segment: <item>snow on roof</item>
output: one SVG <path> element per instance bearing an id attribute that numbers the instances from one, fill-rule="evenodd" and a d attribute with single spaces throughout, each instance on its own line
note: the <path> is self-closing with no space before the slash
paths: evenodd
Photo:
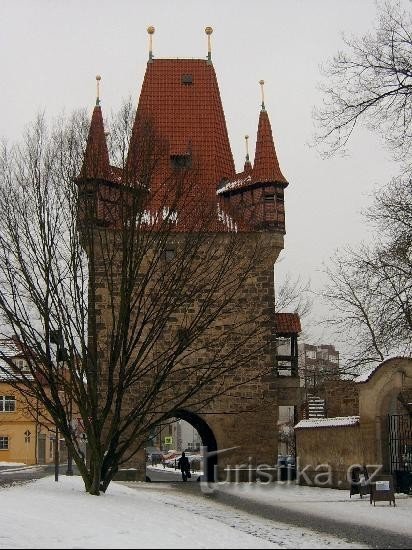
<path id="1" fill-rule="evenodd" d="M 320 418 L 315 418 L 302 420 L 297 424 L 295 425 L 295 429 L 308 428 L 336 427 L 350 426 L 359 424 L 359 416 L 348 416 L 344 417 Z"/>
<path id="2" fill-rule="evenodd" d="M 22 371 L 13 370 L 12 365 L 7 361 L 17 357 L 24 357 L 21 347 L 12 339 L 0 339 L 0 381 L 7 381 L 11 380 L 15 381 L 23 378 Z M 28 370 L 27 372 L 24 372 L 24 378 L 31 380 L 34 378 L 33 377 Z"/>
<path id="3" fill-rule="evenodd" d="M 0 342 L 0 355 L 4 357 L 13 357 L 18 355 L 22 355 L 22 352 L 21 347 L 18 346 L 17 343 L 10 338 L 6 339 L 1 339 Z"/>
<path id="4" fill-rule="evenodd" d="M 360 383 L 368 381 L 369 379 L 374 373 L 377 369 L 379 365 L 375 365 L 375 366 L 370 368 L 353 379 L 355 383 Z"/>
<path id="5" fill-rule="evenodd" d="M 252 179 L 250 174 L 246 176 L 243 176 L 243 172 L 238 178 L 234 180 L 228 181 L 218 188 L 216 192 L 218 195 L 223 193 L 229 190 L 239 188 L 244 186 L 251 182 Z"/>
<path id="6" fill-rule="evenodd" d="M 11 368 L 11 366 L 2 359 L 0 359 L 0 381 L 9 380 L 14 378 L 13 374 L 14 374 Z"/>
<path id="7" fill-rule="evenodd" d="M 410 357 L 400 356 L 394 356 L 383 361 L 371 367 L 363 373 L 354 378 L 354 383 L 364 383 L 369 381 L 376 371 L 388 363 L 391 362 L 400 360 L 411 359 Z"/>

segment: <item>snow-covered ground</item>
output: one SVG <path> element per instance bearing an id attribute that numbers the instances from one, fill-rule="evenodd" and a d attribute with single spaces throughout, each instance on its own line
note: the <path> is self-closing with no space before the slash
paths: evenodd
<path id="1" fill-rule="evenodd" d="M 305 512 L 318 517 L 332 518 L 352 524 L 384 529 L 400 534 L 412 536 L 412 497 L 402 494 L 395 494 L 396 507 L 390 505 L 387 501 L 377 502 L 375 507 L 370 504 L 369 494 L 360 499 L 359 495 L 349 496 L 349 491 L 314 487 L 299 486 L 294 483 L 279 482 L 265 485 L 253 483 L 243 483 L 233 484 L 225 483 L 212 485 L 215 490 L 239 496 L 261 503 L 275 504 L 293 511 Z"/>
<path id="2" fill-rule="evenodd" d="M 106 494 L 96 497 L 86 494 L 80 477 L 60 476 L 59 482 L 55 482 L 53 477 L 47 477 L 32 483 L 1 489 L 0 526 L 0 548 L 326 548 L 360 548 L 360 545 L 351 544 L 328 535 L 320 535 L 312 531 L 264 520 L 211 501 L 201 495 L 183 494 L 175 490 L 172 484 L 156 484 L 134 483 L 132 488 L 120 483 L 112 483 Z M 247 493 L 253 495 L 253 490 Z"/>

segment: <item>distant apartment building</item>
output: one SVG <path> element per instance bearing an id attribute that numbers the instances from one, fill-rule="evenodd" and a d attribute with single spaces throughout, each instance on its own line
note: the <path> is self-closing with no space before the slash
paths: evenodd
<path id="1" fill-rule="evenodd" d="M 304 343 L 298 343 L 298 355 L 299 375 L 302 381 L 302 385 L 307 391 L 307 393 L 316 394 L 323 386 L 326 380 L 335 379 L 339 377 L 339 353 L 333 345 L 315 345 Z"/>

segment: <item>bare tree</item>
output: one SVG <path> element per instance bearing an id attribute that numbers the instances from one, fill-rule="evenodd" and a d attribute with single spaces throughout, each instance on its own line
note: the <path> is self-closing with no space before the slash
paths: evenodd
<path id="1" fill-rule="evenodd" d="M 178 167 L 155 188 L 151 179 L 161 158 L 164 144 L 148 121 L 140 121 L 144 128 L 138 164 L 130 165 L 125 153 L 130 136 L 130 104 L 114 119 L 110 132 L 112 157 L 121 163 L 123 183 L 115 181 L 119 170 L 110 166 L 110 175 L 99 173 L 100 159 L 95 157 L 96 178 L 89 178 L 82 167 L 88 122 L 81 112 L 48 128 L 43 116 L 27 131 L 23 143 L 9 148 L 4 145 L 0 158 L 0 311 L 3 335 L 18 338 L 29 362 L 29 374 L 17 371 L 12 382 L 31 399 L 38 400 L 59 429 L 91 495 L 105 490 L 120 468 L 144 446 L 150 430 L 184 406 L 202 412 L 213 400 L 266 373 L 250 367 L 261 353 L 269 357 L 271 342 L 267 341 L 268 306 L 272 306 L 269 288 L 266 303 L 256 304 L 254 317 L 242 315 L 245 303 L 251 299 L 245 289 L 254 269 L 269 252 L 263 234 L 240 233 L 234 220 L 208 199 L 197 182 L 196 158 L 189 168 Z M 87 460 L 72 423 L 73 410 L 81 419 L 91 452 Z M 247 409 L 247 400 L 239 400 L 239 410 Z"/>
<path id="2" fill-rule="evenodd" d="M 361 37 L 344 37 L 345 49 L 337 53 L 322 70 L 326 81 L 321 87 L 324 99 L 321 107 L 315 111 L 315 120 L 317 124 L 317 134 L 316 141 L 321 145 L 325 154 L 329 155 L 344 149 L 352 133 L 359 124 L 364 123 L 380 133 L 396 158 L 408 161 L 411 150 L 412 120 L 412 24 L 411 13 L 403 8 L 399 2 L 386 1 L 378 4 L 378 22 L 374 31 Z"/>
<path id="3" fill-rule="evenodd" d="M 373 204 L 366 214 L 367 218 L 375 224 L 376 236 L 372 244 L 363 246 L 358 250 L 349 249 L 335 256 L 334 260 L 328 269 L 329 283 L 324 295 L 329 301 L 334 314 L 333 319 L 327 320 L 337 327 L 340 335 L 345 337 L 348 348 L 351 354 L 347 368 L 354 373 L 358 367 L 382 360 L 392 354 L 412 354 L 412 257 L 411 253 L 412 231 L 411 219 L 412 187 L 411 182 L 396 177 L 383 193 L 377 193 Z"/>
<path id="4" fill-rule="evenodd" d="M 310 314 L 312 310 L 313 302 L 310 280 L 304 281 L 299 275 L 295 276 L 288 272 L 279 283 L 276 294 L 276 312 L 293 312 L 298 314 L 301 320 L 307 318 Z"/>
<path id="5" fill-rule="evenodd" d="M 374 241 L 357 249 L 348 249 L 337 254 L 328 268 L 329 283 L 324 293 L 334 315 L 326 321 L 336 327 L 338 337 L 346 343 L 349 357 L 344 371 L 354 373 L 363 367 L 396 353 L 411 354 L 411 255 L 410 246 L 412 234 L 410 162 L 412 122 L 412 19 L 410 11 L 404 8 L 399 1 L 378 3 L 378 20 L 374 31 L 361 37 L 344 37 L 346 49 L 338 53 L 324 68 L 323 105 L 314 112 L 317 125 L 316 140 L 327 156 L 344 149 L 356 127 L 362 123 L 380 134 L 396 159 L 402 162 L 405 173 L 374 193 L 374 205 L 364 215 L 375 227 Z"/>

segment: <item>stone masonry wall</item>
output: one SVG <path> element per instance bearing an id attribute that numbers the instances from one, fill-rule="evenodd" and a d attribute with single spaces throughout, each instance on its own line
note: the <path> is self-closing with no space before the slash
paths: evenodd
<path id="1" fill-rule="evenodd" d="M 346 380 L 330 380 L 325 382 L 325 402 L 327 414 L 328 417 L 350 416 L 359 415 L 359 386 L 352 381 Z"/>
<path id="2" fill-rule="evenodd" d="M 304 475 L 298 476 L 297 480 L 300 484 L 316 484 L 316 477 L 319 473 L 328 471 L 326 467 L 321 465 L 328 465 L 331 473 L 330 482 L 323 484 L 327 480 L 327 476 L 322 476 L 318 478 L 322 486 L 344 489 L 349 488 L 348 471 L 351 466 L 364 463 L 364 450 L 362 445 L 360 429 L 359 425 L 349 426 L 295 429 L 298 473 L 303 471 L 311 481 L 308 483 Z"/>
<path id="3" fill-rule="evenodd" d="M 182 408 L 196 414 L 206 422 L 213 432 L 220 450 L 234 447 L 232 451 L 222 454 L 218 461 L 219 479 L 225 478 L 227 467 L 246 463 L 275 465 L 277 456 L 277 392 L 267 379 L 267 375 L 275 364 L 275 352 L 273 326 L 274 300 L 273 266 L 283 245 L 283 236 L 272 233 L 240 234 L 245 254 L 251 253 L 257 241 L 263 252 L 229 307 L 225 308 L 198 342 L 203 342 L 199 352 L 194 352 L 182 364 L 189 368 L 185 376 L 197 376 L 196 364 L 205 364 L 219 349 L 219 334 L 243 322 L 245 327 L 251 329 L 249 320 L 259 314 L 261 318 L 254 331 L 254 338 L 242 343 L 241 328 L 233 330 L 225 346 L 235 350 L 238 342 L 242 346 L 242 353 L 251 355 L 245 364 L 207 384 L 197 395 L 187 400 Z M 110 295 L 103 277 L 104 263 L 97 268 L 101 275 L 96 298 L 96 312 L 99 330 L 98 339 L 102 377 L 104 381 L 111 325 Z M 187 308 L 184 312 L 177 309 L 165 331 L 161 346 L 172 341 L 188 314 Z M 161 400 L 170 402 L 164 407 L 173 410 L 176 391 L 185 380 L 181 372 L 174 372 L 169 389 L 162 393 Z M 128 407 L 134 406 L 141 398 L 145 388 L 141 381 L 128 391 Z M 143 473 L 141 453 L 138 458 L 131 459 L 124 467 L 133 467 Z M 200 305 L 194 303 L 189 315 L 195 315 Z M 223 248 L 227 239 L 223 233 L 220 240 Z M 162 408 L 160 400 L 154 408 Z M 149 387 L 152 380 L 148 378 L 146 382 Z M 104 396 L 105 388 L 103 383 L 101 390 Z M 259 348 L 258 355 L 251 352 Z M 215 342 L 209 345 L 210 340 Z"/>

